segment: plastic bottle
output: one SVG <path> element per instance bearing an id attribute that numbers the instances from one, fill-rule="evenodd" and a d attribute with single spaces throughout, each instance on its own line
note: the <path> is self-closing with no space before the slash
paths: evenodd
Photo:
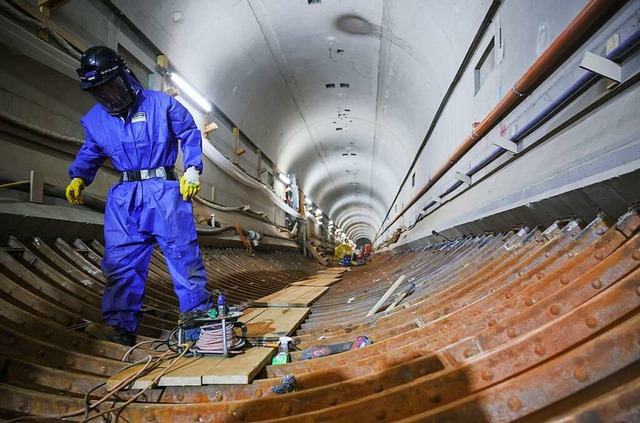
<path id="1" fill-rule="evenodd" d="M 218 317 L 222 317 L 227 315 L 227 311 L 226 300 L 223 294 L 220 293 L 218 296 L 217 303 Z"/>
<path id="2" fill-rule="evenodd" d="M 278 353 L 273 357 L 272 361 L 272 365 L 279 365 L 284 364 L 290 361 L 289 353 L 288 344 L 291 338 L 281 337 L 279 342 Z"/>

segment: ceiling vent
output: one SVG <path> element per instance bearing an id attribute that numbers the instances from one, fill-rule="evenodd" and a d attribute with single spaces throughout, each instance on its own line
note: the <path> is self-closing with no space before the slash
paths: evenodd
<path id="1" fill-rule="evenodd" d="M 325 86 L 328 90 L 330 88 L 334 88 L 337 86 L 333 83 L 329 83 L 325 84 Z"/>
<path id="2" fill-rule="evenodd" d="M 307 0 L 309 5 L 314 4 L 320 4 L 321 2 L 321 0 Z"/>
<path id="3" fill-rule="evenodd" d="M 343 88 L 349 88 L 350 86 L 350 84 L 348 83 L 340 83 L 340 87 Z"/>

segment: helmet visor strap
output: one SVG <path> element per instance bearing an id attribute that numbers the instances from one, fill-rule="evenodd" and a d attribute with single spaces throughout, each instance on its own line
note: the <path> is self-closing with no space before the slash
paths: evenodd
<path id="1" fill-rule="evenodd" d="M 119 76 L 106 83 L 93 87 L 87 90 L 110 114 L 115 115 L 123 113 L 130 107 L 133 102 L 133 98 L 131 93 L 120 76 Z"/>

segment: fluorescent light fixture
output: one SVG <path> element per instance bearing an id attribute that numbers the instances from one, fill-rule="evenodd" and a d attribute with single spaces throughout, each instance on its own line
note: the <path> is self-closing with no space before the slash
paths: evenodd
<path id="1" fill-rule="evenodd" d="M 281 173 L 279 173 L 278 176 L 281 181 L 286 185 L 290 185 L 291 181 L 285 174 Z"/>
<path id="2" fill-rule="evenodd" d="M 309 206 L 313 205 L 312 204 L 312 200 L 310 199 L 308 198 L 310 197 L 305 197 L 305 203 Z"/>
<path id="3" fill-rule="evenodd" d="M 170 77 L 173 82 L 192 99 L 203 109 L 207 112 L 211 112 L 212 110 L 211 104 L 181 77 L 177 74 L 175 72 L 171 72 Z"/>

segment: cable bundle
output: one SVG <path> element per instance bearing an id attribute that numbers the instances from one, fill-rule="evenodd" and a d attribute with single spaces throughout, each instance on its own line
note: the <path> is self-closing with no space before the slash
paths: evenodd
<path id="1" fill-rule="evenodd" d="M 201 326 L 200 336 L 192 350 L 194 352 L 198 353 L 223 354 L 223 342 L 222 323 L 220 322 L 213 323 Z M 227 352 L 230 354 L 238 354 L 243 352 L 239 349 L 245 344 L 245 340 L 237 337 L 234 330 L 234 322 L 226 322 L 225 326 L 227 346 Z"/>

